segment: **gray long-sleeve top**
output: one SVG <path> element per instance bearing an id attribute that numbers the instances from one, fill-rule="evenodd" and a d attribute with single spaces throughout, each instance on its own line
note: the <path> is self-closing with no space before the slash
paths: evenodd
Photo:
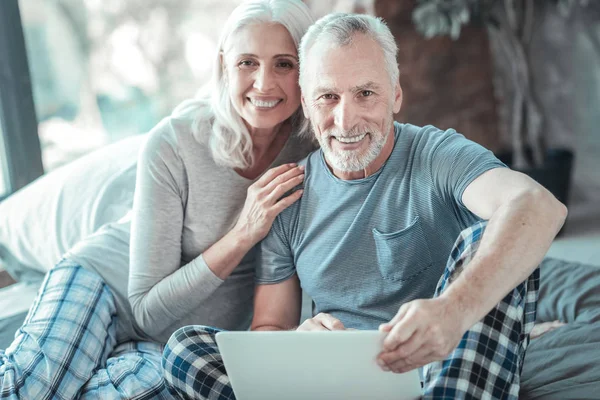
<path id="1" fill-rule="evenodd" d="M 245 200 L 247 188 L 254 182 L 238 175 L 233 169 L 216 165 L 206 144 L 210 132 L 207 126 L 198 138 L 191 133 L 191 120 L 170 117 L 165 119 L 153 129 L 139 155 L 133 211 L 131 218 L 105 227 L 71 252 L 70 256 L 86 267 L 94 269 L 105 279 L 115 295 L 119 319 L 118 340 L 150 338 L 164 343 L 176 329 L 186 325 L 197 324 L 213 326 L 230 330 L 247 329 L 251 320 L 254 288 L 254 250 L 250 251 L 227 279 L 223 281 L 212 272 L 202 258 L 202 253 L 234 227 Z M 292 135 L 271 167 L 285 163 L 297 161 L 314 148 L 312 143 Z M 127 289 L 127 271 L 130 275 Z"/>

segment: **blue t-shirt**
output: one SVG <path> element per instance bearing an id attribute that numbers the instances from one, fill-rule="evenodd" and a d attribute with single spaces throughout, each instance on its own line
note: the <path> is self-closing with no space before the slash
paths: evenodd
<path id="1" fill-rule="evenodd" d="M 314 313 L 327 312 L 341 320 L 347 328 L 374 329 L 392 318 L 403 303 L 419 298 L 431 298 L 444 269 L 452 247 L 460 231 L 480 220 L 463 205 L 461 198 L 466 186 L 487 170 L 505 166 L 488 150 L 452 130 L 443 131 L 431 126 L 422 127 L 395 123 L 395 145 L 389 159 L 375 174 L 359 180 L 342 180 L 333 175 L 326 164 L 321 149 L 314 152 L 301 162 L 306 164 L 303 196 L 277 217 L 270 232 L 258 247 L 256 277 L 258 285 L 282 282 L 297 273 L 303 289 L 314 301 Z"/>

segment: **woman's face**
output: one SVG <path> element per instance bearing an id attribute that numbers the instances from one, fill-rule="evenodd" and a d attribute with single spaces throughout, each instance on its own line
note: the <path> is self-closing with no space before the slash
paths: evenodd
<path id="1" fill-rule="evenodd" d="M 250 129 L 271 129 L 287 119 L 297 110 L 300 104 L 300 89 L 298 85 L 298 76 L 299 72 L 297 50 L 292 38 L 286 28 L 279 24 L 267 23 L 259 23 L 247 26 L 238 31 L 231 36 L 224 54 L 224 65 L 230 98 L 234 107 Z"/>

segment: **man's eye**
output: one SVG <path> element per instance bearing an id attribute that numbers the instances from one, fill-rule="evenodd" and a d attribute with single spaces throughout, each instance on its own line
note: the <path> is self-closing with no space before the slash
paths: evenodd
<path id="1" fill-rule="evenodd" d="M 374 94 L 373 93 L 373 92 L 369 90 L 363 90 L 361 93 L 363 97 L 368 97 Z"/>
<path id="2" fill-rule="evenodd" d="M 322 99 L 327 100 L 332 100 L 334 99 L 334 95 L 332 94 L 325 94 L 321 96 Z"/>

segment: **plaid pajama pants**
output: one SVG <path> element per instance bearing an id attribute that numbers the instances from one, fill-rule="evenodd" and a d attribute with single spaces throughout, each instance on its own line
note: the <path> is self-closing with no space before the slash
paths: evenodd
<path id="1" fill-rule="evenodd" d="M 63 260 L 47 274 L 36 299 L 10 347 L 4 351 L 0 350 L 0 399 L 30 399 L 34 400 L 57 399 L 131 399 L 172 398 L 164 383 L 161 361 L 163 345 L 147 342 L 127 342 L 116 345 L 116 309 L 113 295 L 98 275 L 67 260 Z"/>
<path id="2" fill-rule="evenodd" d="M 535 321 L 539 282 L 539 268 L 532 275 L 512 291 L 483 319 L 466 332 L 458 346 L 446 360 L 432 363 L 423 367 L 424 386 L 423 399 L 517 399 L 520 386 L 520 375 L 530 333 Z M 181 399 L 231 400 L 235 398 L 215 340 L 218 329 L 202 326 L 189 326 L 180 329 L 172 335 L 164 350 L 163 364 L 167 386 Z M 458 275 L 473 257 L 479 245 L 486 223 L 478 223 L 462 232 L 454 245 L 445 270 L 438 284 L 435 296 L 439 296 Z"/>

